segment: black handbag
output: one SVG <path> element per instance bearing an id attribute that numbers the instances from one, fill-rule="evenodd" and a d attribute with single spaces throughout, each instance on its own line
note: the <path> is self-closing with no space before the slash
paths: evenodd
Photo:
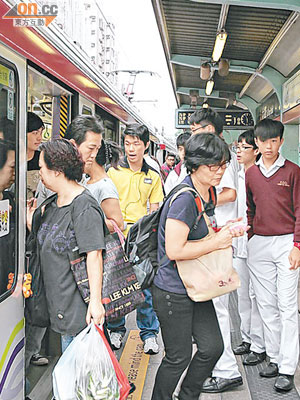
<path id="1" fill-rule="evenodd" d="M 105 242 L 106 248 L 103 252 L 103 270 L 102 293 L 102 302 L 104 306 L 106 319 L 108 321 L 112 321 L 123 317 L 138 307 L 144 300 L 144 295 L 133 269 L 132 265 L 125 254 L 118 232 L 110 234 L 104 221 Z M 79 254 L 77 246 L 70 254 L 70 264 L 73 275 L 84 302 L 88 303 L 90 299 L 90 293 L 86 263 L 86 255 Z"/>
<path id="2" fill-rule="evenodd" d="M 50 320 L 42 275 L 40 262 L 39 249 L 37 239 L 37 235 L 42 219 L 42 207 L 45 207 L 55 199 L 56 194 L 46 199 L 34 212 L 31 231 L 26 242 L 26 249 L 25 272 L 32 274 L 32 280 L 31 289 L 33 293 L 31 297 L 26 298 L 25 303 L 25 316 L 26 320 L 30 325 L 42 327 L 46 327 L 50 326 Z"/>

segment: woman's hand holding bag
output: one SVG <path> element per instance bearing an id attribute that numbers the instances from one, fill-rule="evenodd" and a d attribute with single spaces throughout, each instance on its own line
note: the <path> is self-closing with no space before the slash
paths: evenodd
<path id="1" fill-rule="evenodd" d="M 207 301 L 235 290 L 240 286 L 240 279 L 232 264 L 232 237 L 239 235 L 232 232 L 229 225 L 224 226 L 220 231 L 216 233 L 211 226 L 209 219 L 204 211 L 203 215 L 208 228 L 208 235 L 199 241 L 215 240 L 217 250 L 216 250 L 201 256 L 196 259 L 188 260 L 176 260 L 178 272 L 187 291 L 188 296 L 195 302 Z"/>

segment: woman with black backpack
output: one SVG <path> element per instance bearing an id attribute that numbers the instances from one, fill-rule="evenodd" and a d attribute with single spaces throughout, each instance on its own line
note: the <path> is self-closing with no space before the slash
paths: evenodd
<path id="1" fill-rule="evenodd" d="M 211 373 L 223 350 L 223 341 L 212 300 L 204 301 L 193 301 L 179 274 L 176 260 L 193 260 L 219 249 L 226 249 L 231 247 L 233 237 L 241 235 L 242 231 L 232 231 L 228 224 L 211 237 L 204 241 L 199 240 L 208 235 L 208 224 L 216 229 L 216 223 L 214 215 L 215 202 L 214 201 L 215 191 L 213 187 L 218 185 L 224 173 L 231 156 L 228 147 L 225 142 L 215 135 L 210 133 L 203 133 L 192 137 L 185 143 L 185 165 L 189 174 L 182 182 L 192 189 L 203 205 L 206 216 L 200 214 L 195 197 L 190 190 L 171 197 L 165 202 L 161 214 L 158 232 L 158 260 L 160 264 L 152 287 L 154 309 L 157 314 L 160 323 L 165 349 L 165 355 L 157 373 L 152 396 L 152 400 L 169 400 L 176 398 L 183 400 L 198 400 L 204 381 Z M 172 397 L 175 389 L 182 374 L 187 367 L 187 373 L 182 383 L 178 397 Z M 197 350 L 192 358 L 192 337 L 196 344 Z"/>

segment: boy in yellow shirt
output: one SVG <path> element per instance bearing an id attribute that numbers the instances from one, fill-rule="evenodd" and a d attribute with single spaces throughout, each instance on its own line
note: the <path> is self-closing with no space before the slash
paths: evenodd
<path id="1" fill-rule="evenodd" d="M 144 154 L 149 145 L 149 131 L 145 125 L 134 124 L 127 127 L 123 136 L 125 153 L 125 157 L 119 164 L 118 169 L 110 168 L 108 174 L 117 188 L 119 196 L 122 214 L 125 222 L 127 226 L 124 232 L 126 236 L 132 224 L 142 217 L 147 214 L 147 205 L 149 201 L 150 213 L 158 209 L 160 203 L 163 199 L 163 194 L 161 180 L 159 174 L 147 164 L 144 158 Z M 137 310 L 137 324 L 140 330 L 140 336 L 144 343 L 144 352 L 147 354 L 157 354 L 159 350 L 156 338 L 159 331 L 159 323 L 152 305 L 152 298 L 150 289 L 143 290 L 145 297 L 145 301 Z M 108 325 L 111 332 L 111 343 L 115 349 L 119 349 L 126 331 L 125 324 L 125 317 Z"/>

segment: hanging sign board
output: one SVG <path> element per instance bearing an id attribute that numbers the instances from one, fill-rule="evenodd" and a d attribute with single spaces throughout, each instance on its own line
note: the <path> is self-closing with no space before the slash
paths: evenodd
<path id="1" fill-rule="evenodd" d="M 217 111 L 221 118 L 222 118 L 223 122 L 224 129 L 246 129 L 250 128 L 254 126 L 254 122 L 251 113 L 248 111 L 232 111 L 228 110 L 224 111 Z M 196 110 L 186 110 L 176 109 L 176 119 L 175 124 L 176 128 L 190 128 L 189 121 L 191 116 Z"/>

